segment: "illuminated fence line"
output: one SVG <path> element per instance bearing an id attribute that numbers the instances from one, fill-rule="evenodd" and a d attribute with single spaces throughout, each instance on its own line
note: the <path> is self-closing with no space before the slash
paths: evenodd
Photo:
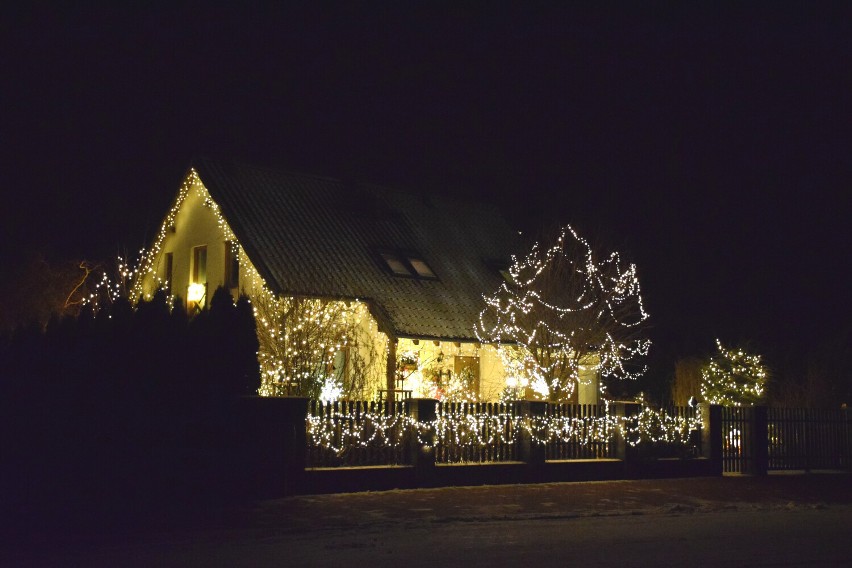
<path id="1" fill-rule="evenodd" d="M 544 436 L 545 456 L 547 460 L 607 458 L 613 457 L 612 442 L 614 422 L 608 419 L 605 406 L 594 405 L 548 404 L 543 426 L 537 430 Z"/>
<path id="2" fill-rule="evenodd" d="M 517 432 L 519 427 L 519 418 L 516 405 L 509 403 L 438 403 L 437 408 L 437 419 L 435 423 L 436 442 L 435 447 L 436 463 L 491 462 L 511 461 L 516 459 Z"/>
<path id="3" fill-rule="evenodd" d="M 407 462 L 407 442 L 415 422 L 409 417 L 404 402 L 372 401 L 339 401 L 329 402 L 311 401 L 308 406 L 307 427 L 307 466 L 355 466 L 403 464 Z"/>
<path id="4" fill-rule="evenodd" d="M 310 405 L 307 421 L 308 467 L 405 464 L 409 458 L 406 450 L 411 441 L 434 448 L 435 463 L 491 463 L 517 460 L 521 438 L 526 434 L 531 444 L 544 447 L 545 460 L 560 460 L 610 458 L 614 456 L 614 437 L 619 434 L 627 445 L 635 446 L 642 442 L 681 449 L 696 444 L 695 434 L 700 426 L 700 418 L 693 409 L 676 408 L 659 411 L 644 408 L 629 416 L 615 416 L 607 406 L 555 404 L 545 404 L 543 414 L 531 415 L 528 410 L 521 412 L 521 403 L 436 403 L 434 421 L 419 422 L 410 417 L 408 400 L 394 403 L 339 401 L 324 404 L 314 400 Z"/>

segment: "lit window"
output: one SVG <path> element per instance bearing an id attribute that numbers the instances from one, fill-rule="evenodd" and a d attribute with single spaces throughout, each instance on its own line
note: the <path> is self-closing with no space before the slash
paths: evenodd
<path id="1" fill-rule="evenodd" d="M 207 246 L 199 246 L 193 248 L 191 274 L 191 281 L 187 293 L 187 300 L 190 305 L 200 309 L 204 307 L 207 289 L 207 273 L 206 269 L 207 261 Z"/>
<path id="2" fill-rule="evenodd" d="M 206 267 L 207 261 L 207 246 L 198 246 L 193 248 L 192 284 L 193 283 L 207 284 L 207 279 Z"/>
<path id="3" fill-rule="evenodd" d="M 381 256 L 392 273 L 402 276 L 412 276 L 412 274 L 402 261 L 394 254 L 386 253 L 381 253 Z"/>

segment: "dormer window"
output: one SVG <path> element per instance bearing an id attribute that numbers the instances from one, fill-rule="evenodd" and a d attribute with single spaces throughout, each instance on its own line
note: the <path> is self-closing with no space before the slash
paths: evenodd
<path id="1" fill-rule="evenodd" d="M 409 256 L 407 259 L 409 263 L 414 270 L 420 278 L 424 278 L 435 279 L 436 276 L 426 262 L 419 258 Z"/>
<path id="2" fill-rule="evenodd" d="M 412 253 L 400 252 L 389 252 L 385 251 L 379 253 L 380 258 L 382 259 L 386 268 L 394 275 L 419 279 L 437 279 L 436 275 L 432 269 L 420 255 Z"/>
<path id="3" fill-rule="evenodd" d="M 386 264 L 393 274 L 400 276 L 414 276 L 396 254 L 385 253 L 381 253 L 381 256 Z"/>

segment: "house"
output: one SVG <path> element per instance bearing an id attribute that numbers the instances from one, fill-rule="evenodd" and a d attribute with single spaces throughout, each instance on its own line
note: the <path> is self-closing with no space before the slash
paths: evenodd
<path id="1" fill-rule="evenodd" d="M 479 343 L 473 329 L 484 306 L 482 296 L 498 289 L 511 254 L 518 251 L 519 238 L 493 206 L 422 193 L 407 193 L 373 185 L 279 171 L 232 162 L 201 158 L 194 160 L 146 258 L 137 292 L 147 297 L 162 286 L 192 309 L 201 309 L 218 286 L 250 297 L 254 305 L 261 348 L 258 355 L 263 379 L 261 394 L 289 392 L 310 380 L 319 388 L 338 388 L 337 395 L 367 397 L 403 396 L 497 400 L 506 386 L 520 384 L 507 374 L 497 349 Z M 579 402 L 597 401 L 597 386 L 580 388 Z"/>

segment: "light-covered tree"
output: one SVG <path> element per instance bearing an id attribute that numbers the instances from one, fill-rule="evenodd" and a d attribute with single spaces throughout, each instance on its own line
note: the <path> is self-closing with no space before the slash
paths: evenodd
<path id="1" fill-rule="evenodd" d="M 742 349 L 726 349 L 717 338 L 718 352 L 707 360 L 701 370 L 702 381 L 701 386 L 701 395 L 706 402 L 727 406 L 741 406 L 758 404 L 763 401 L 766 383 L 769 373 L 766 367 L 761 361 L 761 356 L 748 353 Z"/>
<path id="2" fill-rule="evenodd" d="M 646 356 L 651 342 L 644 338 L 644 322 L 649 318 L 643 307 L 635 265 L 624 263 L 617 251 L 602 257 L 570 226 L 565 226 L 548 249 L 535 244 L 524 258 L 514 257 L 506 280 L 494 294 L 485 298 L 486 304 L 475 331 L 480 341 L 497 345 L 511 383 L 528 385 L 543 398 L 555 401 L 567 400 L 580 380 L 581 371 L 597 370 L 604 379 L 635 379 L 645 371 L 645 365 L 637 364 L 640 357 Z"/>
<path id="3" fill-rule="evenodd" d="M 276 296 L 265 290 L 252 298 L 256 320 L 259 345 L 258 358 L 261 369 L 261 395 L 296 395 L 329 400 L 340 398 L 364 398 L 371 387 L 380 384 L 381 372 L 385 367 L 385 360 L 375 345 L 376 332 L 365 323 L 369 318 L 368 309 L 363 303 L 300 297 Z"/>

